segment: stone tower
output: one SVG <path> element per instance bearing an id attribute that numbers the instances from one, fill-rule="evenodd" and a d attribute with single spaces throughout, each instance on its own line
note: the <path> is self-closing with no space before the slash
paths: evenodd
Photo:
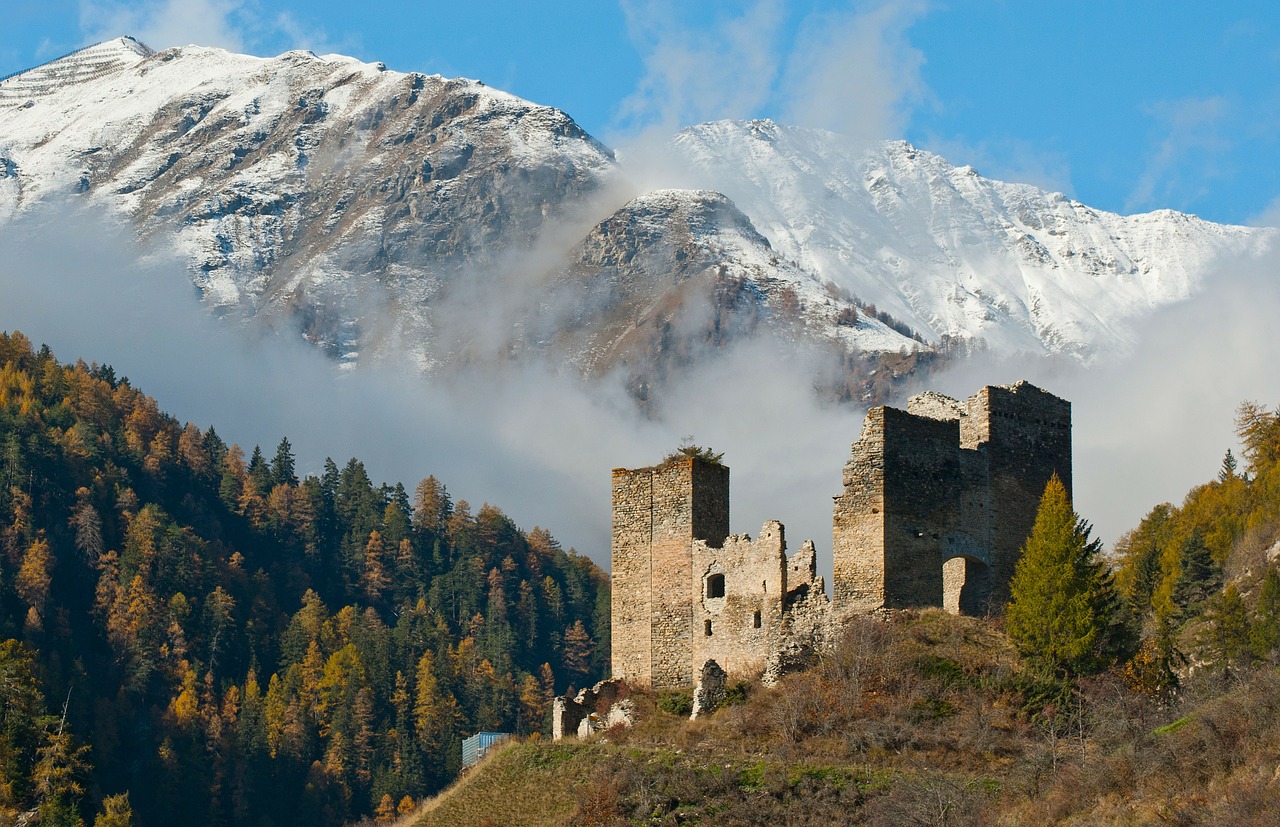
<path id="1" fill-rule="evenodd" d="M 694 607 L 691 597 L 694 540 L 700 540 L 712 547 L 720 547 L 729 533 L 729 468 L 693 457 L 680 457 L 646 469 L 613 469 L 612 594 L 611 624 L 613 675 L 636 683 L 657 687 L 686 686 L 693 683 Z"/>
<path id="2" fill-rule="evenodd" d="M 963 403 L 934 392 L 911 398 L 907 411 L 880 406 L 868 412 L 861 435 L 844 470 L 843 493 L 836 497 L 833 518 L 833 604 L 841 615 L 932 605 L 973 614 L 1008 601 L 1008 585 L 1021 548 L 1030 532 L 1044 487 L 1055 472 L 1071 491 L 1070 403 L 1023 381 L 1009 386 L 987 386 Z"/>
<path id="3" fill-rule="evenodd" d="M 987 386 L 967 401 L 967 416 L 960 418 L 962 447 L 986 453 L 990 507 L 990 571 L 992 600 L 997 603 L 1008 602 L 1010 582 L 1019 553 L 1033 527 L 1040 500 L 1050 478 L 1056 473 L 1064 484 L 1068 497 L 1072 496 L 1071 406 L 1069 402 L 1024 381 L 1008 386 Z"/>

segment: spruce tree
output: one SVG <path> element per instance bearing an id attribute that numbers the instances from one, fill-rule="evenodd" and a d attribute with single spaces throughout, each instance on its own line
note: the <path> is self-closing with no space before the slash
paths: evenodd
<path id="1" fill-rule="evenodd" d="M 297 486 L 299 482 L 295 472 L 295 462 L 291 444 L 287 438 L 282 439 L 278 446 L 271 468 L 271 475 L 275 484 Z"/>
<path id="2" fill-rule="evenodd" d="M 1224 457 L 1218 476 L 1219 482 L 1224 482 L 1235 477 L 1238 466 L 1238 462 L 1229 448 Z"/>
<path id="3" fill-rule="evenodd" d="M 1222 571 L 1205 542 L 1201 533 L 1197 529 L 1181 545 L 1179 552 L 1179 572 L 1173 588 L 1173 600 L 1185 618 L 1198 614 L 1202 604 L 1222 588 Z"/>
<path id="4" fill-rule="evenodd" d="M 1072 509 L 1063 484 L 1056 475 L 1047 483 L 1032 532 L 1024 546 L 1011 583 L 1011 601 L 1007 610 L 1007 632 L 1021 653 L 1035 664 L 1067 674 L 1087 673 L 1105 666 L 1114 658 L 1123 639 L 1115 614 L 1119 605 L 1109 573 L 1100 557 L 1101 542 L 1088 536 L 1092 530 Z"/>
<path id="5" fill-rule="evenodd" d="M 1280 644 L 1280 572 L 1273 566 L 1269 566 L 1260 587 L 1254 622 L 1251 628 L 1250 641 L 1253 653 L 1257 658 L 1267 660 Z"/>

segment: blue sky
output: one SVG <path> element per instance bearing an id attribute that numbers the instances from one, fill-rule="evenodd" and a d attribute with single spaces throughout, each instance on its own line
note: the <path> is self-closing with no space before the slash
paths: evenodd
<path id="1" fill-rule="evenodd" d="M 84 44 L 128 32 L 157 48 L 194 42 L 268 56 L 293 48 L 343 52 L 399 70 L 469 76 L 567 112 L 600 139 L 618 146 L 640 134 L 722 117 L 764 117 L 839 130 L 855 140 L 900 136 L 991 177 L 1023 181 L 1062 191 L 1094 207 L 1125 213 L 1168 207 L 1232 223 L 1280 223 L 1280 4 L 1269 2 L 1002 2 L 998 0 L 854 2 L 830 0 L 686 3 L 658 0 L 556 2 L 259 0 L 5 0 L 0 29 L 0 76 L 37 64 Z"/>

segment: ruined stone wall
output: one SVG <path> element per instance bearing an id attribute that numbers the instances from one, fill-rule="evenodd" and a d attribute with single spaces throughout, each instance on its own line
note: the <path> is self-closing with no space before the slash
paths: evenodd
<path id="1" fill-rule="evenodd" d="M 959 421 L 931 419 L 890 408 L 885 410 L 884 483 L 885 538 L 884 543 L 884 604 L 886 608 L 899 609 L 941 605 L 943 596 L 941 548 L 958 528 L 960 494 Z"/>
<path id="2" fill-rule="evenodd" d="M 612 477 L 611 604 L 611 659 L 613 674 L 640 685 L 649 685 L 652 681 L 651 655 L 652 645 L 651 557 L 650 552 L 652 533 L 652 468 L 634 470 L 614 469 Z"/>
<path id="3" fill-rule="evenodd" d="M 963 403 L 935 392 L 913 397 L 905 411 L 880 406 L 869 411 L 843 471 L 843 492 L 833 500 L 833 598 L 828 600 L 816 571 L 816 554 L 810 542 L 788 559 L 782 524 L 768 521 L 757 538 L 729 534 L 729 468 L 689 457 L 649 468 L 614 471 L 613 578 L 613 663 L 615 676 L 656 688 L 691 685 L 697 668 L 712 659 L 732 673 L 763 672 L 774 677 L 814 656 L 844 617 L 889 609 L 940 606 L 957 613 L 980 614 L 1006 601 L 1016 558 L 1032 527 L 1044 486 L 1054 472 L 1071 486 L 1070 404 L 1026 383 L 984 389 Z"/>
<path id="4" fill-rule="evenodd" d="M 885 521 L 884 514 L 884 473 L 885 407 L 868 410 L 860 437 L 852 446 L 851 455 L 843 470 L 843 493 L 835 498 L 833 513 L 833 603 L 837 611 L 850 614 L 871 612 L 883 607 Z"/>
<path id="5" fill-rule="evenodd" d="M 783 621 L 783 600 L 787 587 L 787 561 L 784 529 L 780 522 L 765 522 L 756 540 L 747 535 L 730 535 L 718 549 L 703 542 L 694 542 L 694 576 L 690 585 L 689 598 L 694 607 L 693 664 L 701 664 L 713 659 L 728 673 L 743 675 L 762 671 L 770 654 L 777 647 Z M 711 596 L 709 588 L 712 578 L 723 577 L 723 596 Z"/>
<path id="6" fill-rule="evenodd" d="M 658 687 L 689 685 L 693 678 L 694 611 L 688 595 L 692 576 L 692 541 L 701 539 L 714 546 L 721 544 L 728 533 L 729 495 L 729 468 L 694 458 L 681 458 L 648 468 L 632 470 L 615 469 L 613 475 L 614 518 L 612 552 L 613 602 L 612 613 L 612 654 L 615 676 Z"/>
<path id="7" fill-rule="evenodd" d="M 943 589 L 940 548 L 959 528 L 961 480 L 958 419 L 921 416 L 884 406 L 868 412 L 861 437 L 854 445 L 845 472 L 844 491 L 836 500 L 833 514 L 834 604 L 841 614 L 859 614 L 886 608 L 941 605 Z"/>

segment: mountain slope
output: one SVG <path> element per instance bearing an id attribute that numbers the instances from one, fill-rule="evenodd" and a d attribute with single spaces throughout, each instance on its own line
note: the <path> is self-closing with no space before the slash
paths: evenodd
<path id="1" fill-rule="evenodd" d="M 983 178 L 972 167 L 954 167 L 938 156 L 896 140 L 856 152 L 835 134 L 756 120 L 707 123 L 685 129 L 672 140 L 672 147 L 702 182 L 731 196 L 784 258 L 882 308 L 935 341 L 944 335 L 985 340 L 994 350 L 1062 353 L 1086 360 L 1130 338 L 1126 322 L 1159 305 L 1191 296 L 1209 267 L 1218 257 L 1258 252 L 1271 243 L 1274 232 L 1214 224 L 1168 210 L 1126 217 L 1095 210 L 1059 194 Z"/>
<path id="2" fill-rule="evenodd" d="M 612 154 L 563 114 L 467 80 L 398 73 L 347 58 L 296 51 L 267 60 L 194 46 L 152 54 L 123 37 L 95 48 L 116 58 L 108 71 L 82 75 L 69 71 L 78 54 L 1 83 L 4 118 L 0 138 L 0 165 L 8 172 L 0 197 L 0 217 L 53 196 L 81 193 L 136 221 L 149 235 L 176 235 L 177 247 L 192 263 L 196 282 L 213 305 L 286 312 L 300 322 L 310 337 L 343 352 L 370 334 L 365 323 L 394 305 L 409 309 L 393 318 L 414 345 L 430 334 L 430 302 L 443 286 L 472 269 L 491 266 L 505 251 L 530 244 L 545 224 L 597 190 L 613 167 Z M 58 84 L 30 84 L 27 75 L 65 77 Z"/>

